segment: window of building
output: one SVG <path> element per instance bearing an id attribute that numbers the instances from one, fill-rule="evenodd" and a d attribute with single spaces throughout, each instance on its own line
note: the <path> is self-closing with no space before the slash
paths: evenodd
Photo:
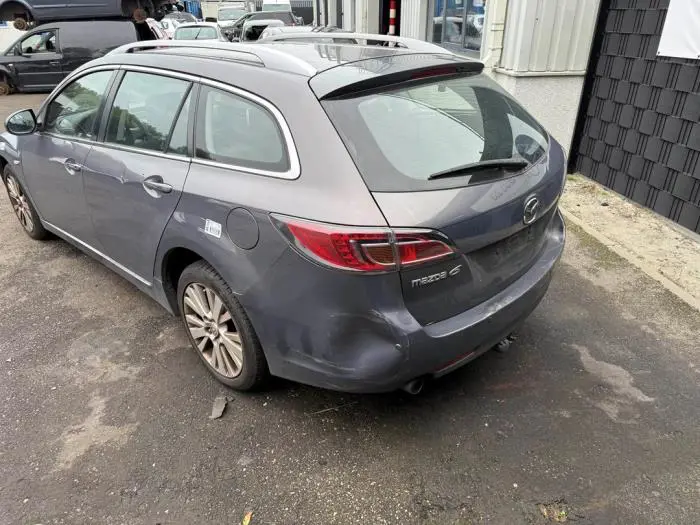
<path id="1" fill-rule="evenodd" d="M 432 42 L 442 45 L 452 51 L 469 55 L 479 58 L 481 49 L 483 32 L 485 26 L 486 8 L 486 0 L 430 0 L 430 15 L 427 39 Z"/>

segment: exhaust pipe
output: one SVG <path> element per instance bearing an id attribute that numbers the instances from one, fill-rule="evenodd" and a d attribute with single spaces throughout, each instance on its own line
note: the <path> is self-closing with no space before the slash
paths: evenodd
<path id="1" fill-rule="evenodd" d="M 514 334 L 511 334 L 505 338 L 495 345 L 495 350 L 501 353 L 507 352 L 510 348 L 512 343 L 516 338 Z"/>
<path id="2" fill-rule="evenodd" d="M 424 380 L 420 378 L 419 379 L 415 379 L 406 383 L 402 388 L 406 392 L 412 395 L 418 395 L 422 391 L 424 384 Z"/>

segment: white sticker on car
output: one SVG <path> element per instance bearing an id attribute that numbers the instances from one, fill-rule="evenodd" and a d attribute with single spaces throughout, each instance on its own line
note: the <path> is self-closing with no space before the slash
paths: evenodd
<path id="1" fill-rule="evenodd" d="M 219 238 L 221 237 L 222 228 L 220 223 L 207 219 L 206 218 L 204 230 L 206 234 Z"/>

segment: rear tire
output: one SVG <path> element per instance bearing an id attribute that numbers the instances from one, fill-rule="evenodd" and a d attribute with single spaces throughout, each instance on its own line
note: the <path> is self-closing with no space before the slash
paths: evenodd
<path id="1" fill-rule="evenodd" d="M 16 177 L 8 165 L 6 165 L 2 174 L 2 178 L 13 210 L 25 232 L 30 237 L 35 240 L 44 240 L 50 238 L 51 234 L 44 228 L 38 215 L 31 201 Z"/>
<path id="2" fill-rule="evenodd" d="M 234 389 L 242 391 L 257 389 L 265 383 L 269 375 L 267 364 L 262 348 L 248 317 L 228 285 L 218 273 L 205 261 L 198 261 L 185 268 L 179 279 L 177 298 L 181 318 L 193 349 L 214 377 L 220 382 Z"/>

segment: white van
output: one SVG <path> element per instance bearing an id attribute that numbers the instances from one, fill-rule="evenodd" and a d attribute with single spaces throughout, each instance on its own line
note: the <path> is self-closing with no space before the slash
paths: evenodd
<path id="1" fill-rule="evenodd" d="M 289 0 L 263 0 L 262 11 L 292 11 L 291 5 Z"/>

